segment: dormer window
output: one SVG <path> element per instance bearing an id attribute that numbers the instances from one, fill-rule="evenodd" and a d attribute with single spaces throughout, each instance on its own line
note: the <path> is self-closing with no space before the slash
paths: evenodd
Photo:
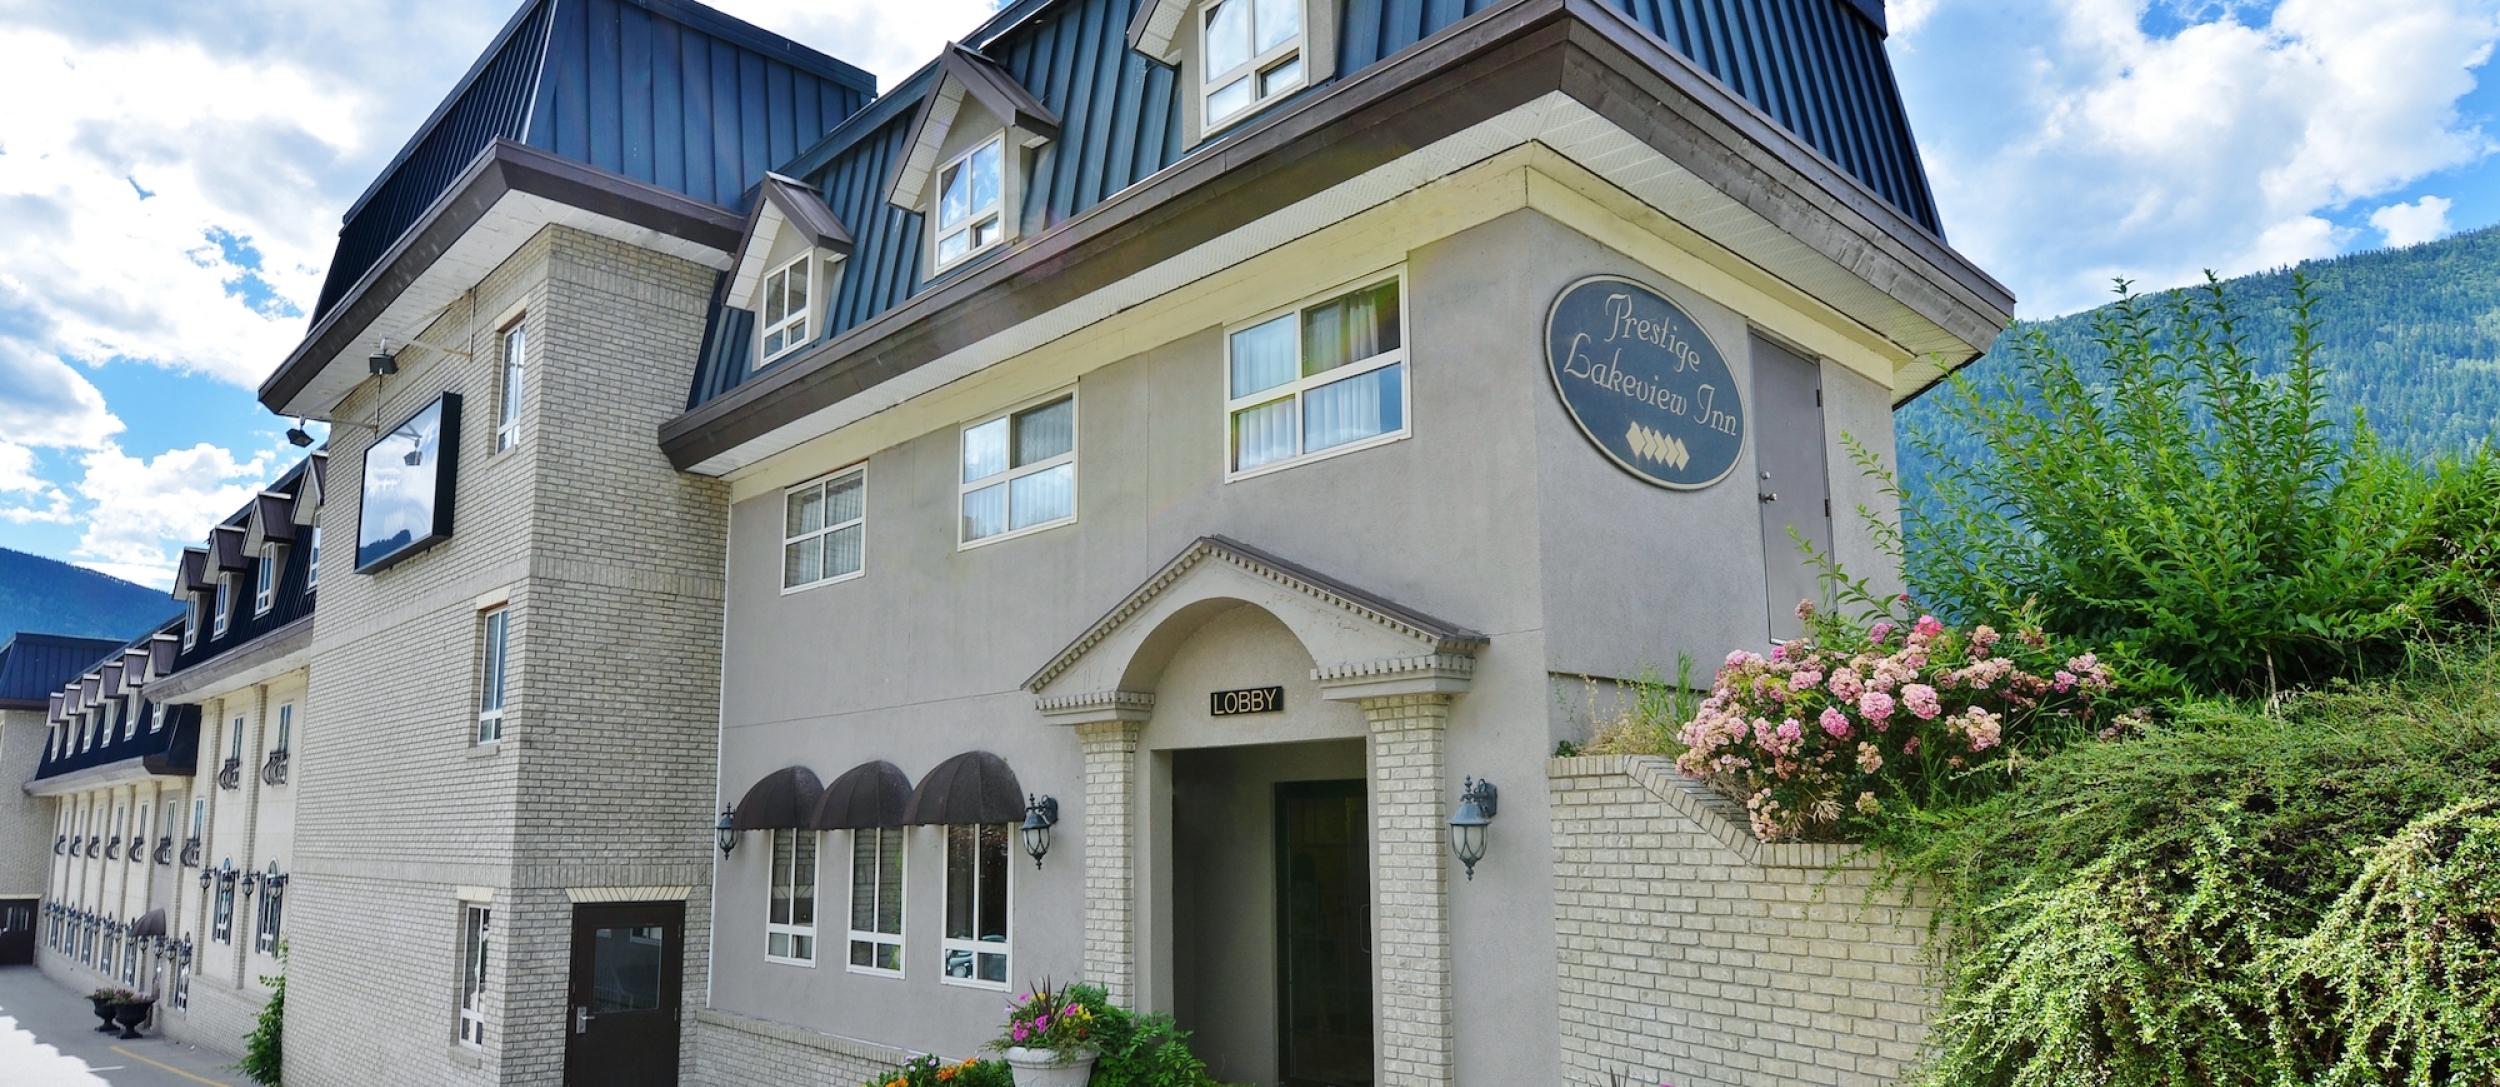
<path id="1" fill-rule="evenodd" d="M 809 338 L 810 301 L 813 296 L 814 261 L 808 253 L 767 274 L 764 281 L 761 312 L 763 347 L 760 358 L 767 361 L 805 344 Z"/>
<path id="2" fill-rule="evenodd" d="M 228 574 L 218 576 L 212 621 L 212 638 L 222 638 L 227 632 L 231 612 L 233 576 Z"/>
<path id="3" fill-rule="evenodd" d="M 254 605 L 256 615 L 266 615 L 274 605 L 279 578 L 283 566 L 284 548 L 280 543 L 264 544 L 257 566 Z"/>
<path id="4" fill-rule="evenodd" d="M 941 168 L 937 214 L 936 267 L 942 270 L 988 249 L 1004 239 L 1002 204 L 1003 133 L 975 146 Z"/>
<path id="5" fill-rule="evenodd" d="M 1247 114 L 1256 106 L 1304 85 L 1303 46 L 1303 0 L 1218 0 L 1203 9 L 1204 119 L 1209 131 Z"/>

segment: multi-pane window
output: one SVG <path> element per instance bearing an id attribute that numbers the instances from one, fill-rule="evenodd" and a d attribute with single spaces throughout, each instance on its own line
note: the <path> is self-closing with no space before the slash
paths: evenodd
<path id="1" fill-rule="evenodd" d="M 1393 278 L 1235 330 L 1227 336 L 1229 471 L 1238 474 L 1284 464 L 1298 458 L 1359 448 L 1363 443 L 1395 439 L 1407 433 L 1407 388 L 1398 279 Z"/>
<path id="2" fill-rule="evenodd" d="M 228 629 L 231 606 L 233 579 L 231 574 L 219 576 L 216 587 L 214 609 L 212 620 L 212 637 L 223 637 Z"/>
<path id="3" fill-rule="evenodd" d="M 495 451 L 500 452 L 517 444 L 523 399 L 526 386 L 525 363 L 526 333 L 523 326 L 516 324 L 502 336 L 503 365 L 501 378 L 502 386 L 497 428 L 495 436 Z"/>
<path id="4" fill-rule="evenodd" d="M 259 953 L 274 956 L 280 939 L 283 916 L 285 881 L 281 877 L 274 861 L 263 879 L 262 894 L 258 909 L 258 923 L 254 949 Z"/>
<path id="5" fill-rule="evenodd" d="M 785 491 L 784 589 L 793 589 L 857 575 L 864 568 L 864 532 L 865 466 L 863 465 Z"/>
<path id="6" fill-rule="evenodd" d="M 204 609 L 204 598 L 202 593 L 193 592 L 189 594 L 187 606 L 184 613 L 184 624 L 182 638 L 182 648 L 187 651 L 195 647 Z"/>
<path id="7" fill-rule="evenodd" d="M 1253 107 L 1304 85 L 1304 68 L 1302 60 L 1304 0 L 1220 0 L 1203 8 L 1204 122 L 1209 129 L 1244 115 Z"/>
<path id="8" fill-rule="evenodd" d="M 273 753 L 286 754 L 291 752 L 292 713 L 293 709 L 292 703 L 280 705 L 277 718 L 275 739 L 272 747 Z"/>
<path id="9" fill-rule="evenodd" d="M 212 939 L 219 943 L 232 943 L 234 904 L 236 882 L 220 874 L 215 881 L 215 893 L 212 920 Z"/>
<path id="10" fill-rule="evenodd" d="M 807 254 L 765 275 L 761 312 L 762 351 L 759 358 L 767 361 L 809 342 L 814 254 Z"/>
<path id="11" fill-rule="evenodd" d="M 476 743 L 497 742 L 503 734 L 508 666 L 509 612 L 507 608 L 498 607 L 484 613 L 481 649 L 481 684 Z"/>
<path id="12" fill-rule="evenodd" d="M 1004 238 L 1003 199 L 1003 169 L 1004 139 L 1002 134 L 973 147 L 940 168 L 936 223 L 936 269 L 945 269 L 999 243 Z"/>
<path id="13" fill-rule="evenodd" d="M 947 825 L 946 829 L 945 926 L 941 943 L 945 979 L 950 982 L 1006 988 L 1009 977 L 1009 881 L 1008 840 L 1012 830 L 1007 824 Z"/>
<path id="14" fill-rule="evenodd" d="M 903 972 L 902 935 L 904 868 L 904 831 L 898 827 L 857 829 L 853 833 L 853 846 L 849 935 L 849 967 L 856 971 L 900 976 Z"/>
<path id="15" fill-rule="evenodd" d="M 311 593 L 317 588 L 321 562 L 321 528 L 316 524 L 310 528 L 310 534 L 308 542 L 307 573 L 304 592 Z"/>
<path id="16" fill-rule="evenodd" d="M 965 543 L 1066 522 L 1074 518 L 1076 405 L 1073 394 L 962 429 L 961 542 Z"/>
<path id="17" fill-rule="evenodd" d="M 767 927 L 767 960 L 812 965 L 814 960 L 815 912 L 818 832 L 811 829 L 783 828 L 771 831 L 772 843 L 770 902 Z"/>
<path id="18" fill-rule="evenodd" d="M 462 959 L 459 1005 L 459 1044 L 473 1048 L 482 1048 L 486 1042 L 485 1005 L 491 908 L 485 905 L 464 905 L 461 943 Z"/>
<path id="19" fill-rule="evenodd" d="M 256 566 L 256 582 L 254 603 L 255 615 L 266 615 L 273 607 L 283 565 L 283 544 L 265 543 Z"/>
<path id="20" fill-rule="evenodd" d="M 161 732 L 164 726 L 169 707 L 163 704 L 157 704 L 151 710 L 149 731 L 152 733 Z"/>

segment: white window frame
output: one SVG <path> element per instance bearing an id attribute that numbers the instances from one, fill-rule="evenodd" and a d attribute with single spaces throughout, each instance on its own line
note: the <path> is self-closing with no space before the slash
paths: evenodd
<path id="1" fill-rule="evenodd" d="M 903 949 L 908 922 L 909 835 L 904 828 L 860 828 L 852 830 L 851 879 L 845 921 L 847 932 L 845 962 L 848 972 L 901 979 L 907 973 L 901 964 L 893 969 L 856 963 L 852 958 L 857 945 L 892 946 L 896 963 L 908 965 Z M 892 934 L 875 929 L 863 930 L 851 925 L 858 911 L 858 875 L 860 834 L 878 835 L 877 864 L 881 870 L 887 858 L 883 846 L 883 836 L 888 831 L 894 831 L 895 843 L 892 860 L 897 869 L 895 882 L 898 900 L 893 906 L 898 928 Z M 881 880 L 872 880 L 870 909 L 872 918 L 878 911 L 875 899 Z"/>
<path id="2" fill-rule="evenodd" d="M 866 564 L 865 520 L 867 501 L 867 462 L 859 462 L 782 491 L 781 516 L 785 534 L 782 539 L 781 592 L 785 595 L 854 579 L 864 575 Z M 858 568 L 847 573 L 792 584 L 789 579 L 788 547 L 811 539 L 830 540 L 834 533 L 855 526 L 860 529 L 860 563 Z M 848 476 L 857 476 L 860 490 L 860 516 L 841 522 L 827 521 L 815 531 L 789 535 L 788 522 L 788 503 L 792 497 L 810 489 L 824 489 L 828 494 L 826 509 L 830 515 L 830 488 Z"/>
<path id="3" fill-rule="evenodd" d="M 457 1005 L 457 1044 L 473 1050 L 483 1050 L 485 1042 L 485 1007 L 488 982 L 488 959 L 491 946 L 491 903 L 465 902 L 461 904 L 460 948 L 461 961 L 459 998 Z"/>
<path id="4" fill-rule="evenodd" d="M 1310 39 L 1312 12 L 1304 0 L 1292 0 L 1300 25 L 1294 36 L 1266 51 L 1257 53 L 1241 64 L 1218 73 L 1210 69 L 1207 53 L 1212 17 L 1224 3 L 1242 3 L 1250 6 L 1252 46 L 1256 41 L 1256 0 L 1222 0 L 1201 4 L 1194 15 L 1200 77 L 1197 95 L 1202 139 L 1261 113 L 1263 108 L 1309 85 L 1311 68 L 1305 45 Z M 1212 100 L 1217 90 L 1231 85 L 1237 77 L 1252 80 L 1250 102 L 1220 119 L 1212 114 Z M 1299 66 L 1291 81 L 1262 93 L 1258 81 L 1287 62 L 1289 57 Z"/>
<path id="5" fill-rule="evenodd" d="M 1013 986 L 1014 968 L 1013 946 L 1015 891 L 1015 869 L 1014 856 L 1018 833 L 1014 823 L 1000 824 L 957 824 L 974 828 L 976 857 L 973 867 L 975 879 L 972 895 L 974 930 L 978 934 L 980 890 L 977 853 L 979 827 L 998 826 L 1006 837 L 1007 849 L 1001 868 L 1007 883 L 1004 907 L 1007 939 L 995 944 L 976 939 L 959 939 L 946 935 L 945 910 L 952 900 L 953 865 L 946 863 L 945 851 L 950 845 L 943 838 L 940 843 L 940 861 L 944 884 L 940 912 L 941 953 L 939 979 L 944 984 L 1000 991 L 1007 991 Z M 974 977 L 955 977 L 945 969 L 945 955 L 956 950 L 974 954 Z M 992 982 L 979 977 L 978 957 L 985 954 L 1002 956 L 1007 959 L 1004 981 Z M 944 828 L 949 838 L 953 829 L 951 825 Z"/>
<path id="6" fill-rule="evenodd" d="M 270 749 L 272 753 L 291 753 L 293 702 L 280 705 L 277 715 L 274 741 Z"/>
<path id="7" fill-rule="evenodd" d="M 234 594 L 232 588 L 236 576 L 231 573 L 221 573 L 218 577 L 211 629 L 211 639 L 221 638 L 228 632 Z"/>
<path id="8" fill-rule="evenodd" d="M 319 524 L 310 526 L 309 547 L 307 576 L 303 592 L 309 595 L 317 589 L 321 562 L 321 530 Z"/>
<path id="9" fill-rule="evenodd" d="M 266 616 L 273 608 L 282 577 L 285 545 L 273 541 L 264 543 L 255 570 L 256 583 L 254 600 L 255 616 Z"/>
<path id="10" fill-rule="evenodd" d="M 761 367 L 812 342 L 813 314 L 822 300 L 817 289 L 817 253 L 812 249 L 780 266 L 767 271 L 761 279 L 761 294 L 757 300 L 757 366 Z M 789 309 L 778 322 L 767 324 L 765 320 L 766 308 L 775 280 L 803 267 L 806 278 L 804 297 L 800 306 Z M 783 342 L 779 348 L 767 351 L 764 346 L 767 338 L 776 331 L 784 333 Z"/>
<path id="11" fill-rule="evenodd" d="M 508 605 L 498 605 L 480 612 L 479 656 L 480 660 L 478 710 L 475 729 L 471 734 L 471 743 L 479 745 L 498 743 L 503 737 L 508 704 L 510 655 L 510 609 Z"/>
<path id="12" fill-rule="evenodd" d="M 971 261 L 981 255 L 1004 245 L 1008 238 L 1008 205 L 1017 188 L 1009 181 L 1018 164 L 1011 157 L 1017 150 L 1008 143 L 1008 130 L 1000 129 L 944 162 L 930 176 L 930 202 L 926 218 L 930 225 L 929 252 L 933 276 Z M 970 208 L 961 220 L 951 225 L 942 222 L 945 180 L 949 171 L 969 161 L 978 153 L 995 145 L 999 160 L 998 198 L 995 202 Z M 941 257 L 943 239 L 958 233 L 972 231 L 986 219 L 995 219 L 995 237 L 985 244 L 968 247 L 964 253 L 952 259 Z"/>
<path id="13" fill-rule="evenodd" d="M 284 895 L 285 885 L 272 880 L 278 874 L 274 860 L 264 874 L 257 907 L 254 939 L 254 953 L 275 958 L 277 954 L 283 931 Z"/>
<path id="14" fill-rule="evenodd" d="M 127 696 L 116 700 L 117 707 L 116 713 L 121 725 L 122 740 L 128 741 L 137 735 L 139 719 L 145 715 L 140 712 L 140 702 L 136 696 Z"/>
<path id="15" fill-rule="evenodd" d="M 764 958 L 767 962 L 813 968 L 816 963 L 818 945 L 816 916 L 822 912 L 822 832 L 806 828 L 776 828 L 766 834 L 766 937 Z M 798 883 L 796 876 L 798 846 L 811 846 L 809 902 L 811 906 L 811 921 L 806 924 L 773 922 L 772 917 L 773 893 L 780 875 L 777 843 L 784 834 L 792 835 L 793 849 L 792 913 L 795 919 Z M 789 939 L 793 954 L 776 956 L 770 949 L 773 935 Z M 806 940 L 806 955 L 796 954 L 801 939 Z"/>
<path id="16" fill-rule="evenodd" d="M 966 550 L 1069 525 L 1077 522 L 1081 495 L 1081 470 L 1076 466 L 1082 439 L 1082 411 L 1077 388 L 1071 386 L 959 426 L 956 445 L 958 496 L 953 513 L 957 530 L 959 550 Z M 1015 465 L 973 481 L 963 481 L 964 435 L 982 426 L 1054 404 L 1064 398 L 1070 405 L 1070 442 L 1066 453 L 1025 465 Z M 1008 487 L 1008 504 L 1005 524 L 1013 526 L 1012 484 L 1016 479 L 1050 470 L 1064 464 L 1071 467 L 1069 513 L 1064 517 L 1019 528 L 1009 527 L 997 533 L 967 540 L 964 535 L 963 500 L 973 493 L 994 485 Z M 1013 461 L 1013 422 L 1009 423 L 1009 461 Z"/>
<path id="17" fill-rule="evenodd" d="M 195 591 L 187 594 L 188 603 L 185 610 L 182 640 L 182 648 L 186 651 L 193 649 L 197 643 L 201 619 L 203 594 Z"/>
<path id="18" fill-rule="evenodd" d="M 1412 438 L 1414 430 L 1413 399 L 1414 371 L 1411 361 L 1411 299 L 1404 265 L 1355 278 L 1293 303 L 1226 326 L 1223 330 L 1221 380 L 1224 406 L 1217 422 L 1221 430 L 1220 453 L 1226 483 L 1247 479 Z M 1397 284 L 1399 348 L 1316 374 L 1300 375 L 1303 341 L 1298 317 L 1305 309 L 1394 279 Z M 1311 452 L 1299 451 L 1305 436 L 1301 427 L 1300 397 L 1312 390 L 1364 375 L 1392 365 L 1406 366 L 1400 386 L 1400 429 Z M 1231 396 L 1233 335 L 1288 315 L 1296 316 L 1296 379 L 1237 398 Z M 1296 453 L 1284 459 L 1236 471 L 1237 456 L 1234 413 L 1289 396 L 1295 398 Z"/>
<path id="19" fill-rule="evenodd" d="M 499 339 L 503 356 L 499 380 L 500 390 L 498 420 L 494 441 L 494 452 L 501 453 L 517 446 L 523 402 L 527 387 L 526 366 L 527 335 L 524 321 L 516 320 L 502 330 Z"/>

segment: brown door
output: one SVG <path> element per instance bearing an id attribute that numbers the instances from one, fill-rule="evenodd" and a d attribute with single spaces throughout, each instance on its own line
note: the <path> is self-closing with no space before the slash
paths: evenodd
<path id="1" fill-rule="evenodd" d="M 1810 565 L 1790 531 L 1826 555 L 1832 547 L 1832 516 L 1825 451 L 1825 432 L 1819 366 L 1755 335 L 1751 339 L 1755 424 L 1753 430 L 1759 473 L 1758 485 L 1771 637 L 1779 641 L 1800 636 L 1803 625 L 1795 613 L 1800 600 L 1824 603 L 1818 568 Z"/>
<path id="2" fill-rule="evenodd" d="M 35 929 L 38 899 L 0 899 L 0 965 L 29 964 L 33 962 L 36 939 Z"/>
<path id="3" fill-rule="evenodd" d="M 1371 993 L 1369 858 L 1365 781 L 1286 782 L 1276 785 L 1276 813 L 1280 1080 L 1288 1087 L 1368 1087 L 1373 1081 L 1373 1011 Z"/>
<path id="4" fill-rule="evenodd" d="M 576 904 L 572 932 L 565 1084 L 575 1087 L 674 1087 L 678 1080 L 684 903 Z"/>

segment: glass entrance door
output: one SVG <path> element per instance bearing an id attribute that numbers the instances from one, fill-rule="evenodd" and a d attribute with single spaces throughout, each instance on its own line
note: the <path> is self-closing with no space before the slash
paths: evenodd
<path id="1" fill-rule="evenodd" d="M 1373 1021 L 1367 805 L 1364 780 L 1279 783 L 1276 787 L 1276 862 L 1280 1080 L 1288 1087 L 1368 1087 L 1373 1081 Z"/>
<path id="2" fill-rule="evenodd" d="M 678 1080 L 684 903 L 575 905 L 572 936 L 565 1083 L 574 1087 L 674 1087 Z"/>

